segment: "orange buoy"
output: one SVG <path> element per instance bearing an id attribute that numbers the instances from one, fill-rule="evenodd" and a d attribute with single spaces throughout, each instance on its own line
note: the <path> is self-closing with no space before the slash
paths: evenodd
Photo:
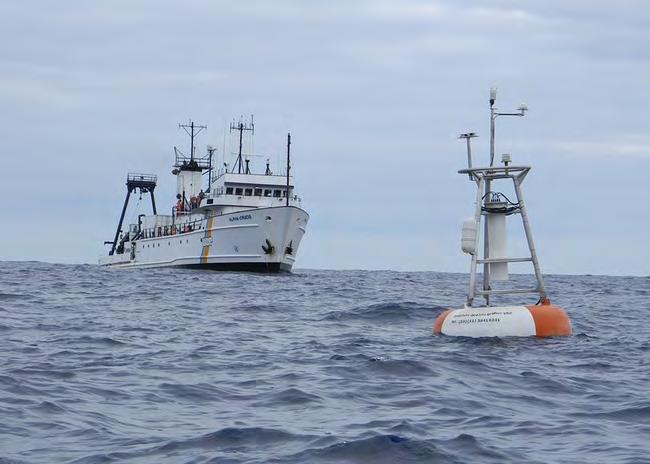
<path id="1" fill-rule="evenodd" d="M 546 298 L 541 304 L 521 306 L 484 307 L 453 309 L 447 310 L 438 316 L 433 327 L 433 333 L 454 336 L 479 337 L 535 336 L 540 337 L 565 336 L 571 335 L 572 331 L 571 322 L 565 311 L 557 306 L 551 304 Z"/>
<path id="2" fill-rule="evenodd" d="M 490 91 L 490 115 L 491 119 L 490 162 L 487 167 L 473 167 L 470 140 L 477 136 L 474 132 L 462 134 L 458 137 L 467 140 L 468 168 L 458 171 L 476 184 L 477 190 L 473 216 L 464 221 L 462 229 L 461 250 L 471 256 L 471 262 L 467 300 L 464 308 L 447 310 L 438 316 L 433 327 L 434 334 L 471 337 L 529 336 L 546 337 L 571 335 L 572 331 L 569 318 L 564 310 L 551 304 L 548 299 L 523 196 L 522 184 L 532 168 L 528 165 L 512 165 L 512 156 L 504 153 L 501 158 L 502 167 L 494 164 L 495 120 L 497 116 L 524 116 L 528 108 L 522 104 L 516 112 L 500 113 L 495 106 L 497 90 L 493 87 Z M 507 219 L 516 216 L 520 216 L 529 255 L 509 256 L 507 238 L 508 234 Z M 532 263 L 536 285 L 520 288 L 498 283 L 509 281 L 508 267 L 510 263 L 526 263 Z M 539 294 L 539 302 L 535 305 L 507 306 L 492 306 L 492 298 L 498 295 Z M 483 284 L 477 289 L 478 266 L 483 266 Z M 485 306 L 473 307 L 476 297 L 485 298 Z M 508 190 L 507 194 L 495 188 L 505 185 Z"/>

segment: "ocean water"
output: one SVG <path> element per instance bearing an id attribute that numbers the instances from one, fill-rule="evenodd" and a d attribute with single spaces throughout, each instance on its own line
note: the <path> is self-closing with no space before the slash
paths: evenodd
<path id="1" fill-rule="evenodd" d="M 261 275 L 166 269 L 123 271 L 81 266 L 34 263 L 0 263 L 0 462 L 5 463 L 533 463 L 650 463 L 650 277 L 547 276 L 546 281 L 553 302 L 568 309 L 576 334 L 564 339 L 459 339 L 435 336 L 430 331 L 435 318 L 444 308 L 463 304 L 467 276 L 441 273 L 297 270 L 293 275 Z"/>

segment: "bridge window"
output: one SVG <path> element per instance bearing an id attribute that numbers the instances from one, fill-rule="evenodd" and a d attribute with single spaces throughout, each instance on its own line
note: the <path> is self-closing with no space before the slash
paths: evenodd
<path id="1" fill-rule="evenodd" d="M 240 195 L 240 197 L 243 193 L 243 189 L 241 188 L 236 188 L 235 191 L 235 195 Z"/>
<path id="2" fill-rule="evenodd" d="M 248 196 L 252 196 L 253 190 L 252 188 L 246 188 L 245 191 L 245 195 Z"/>
<path id="3" fill-rule="evenodd" d="M 266 197 L 270 197 L 272 194 L 272 190 L 269 189 L 265 189 L 264 192 L 264 196 Z"/>
<path id="4" fill-rule="evenodd" d="M 281 191 L 276 189 L 276 190 L 273 191 L 273 196 L 276 197 L 280 197 L 281 195 Z"/>
<path id="5" fill-rule="evenodd" d="M 226 194 L 228 195 L 232 195 L 233 193 L 233 188 L 231 187 L 227 187 L 226 190 Z"/>
<path id="6" fill-rule="evenodd" d="M 260 188 L 255 188 L 254 193 L 255 196 L 262 196 L 262 189 Z"/>

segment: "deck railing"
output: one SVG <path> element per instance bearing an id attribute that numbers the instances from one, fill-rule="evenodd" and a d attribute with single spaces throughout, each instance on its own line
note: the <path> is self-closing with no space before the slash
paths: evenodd
<path id="1" fill-rule="evenodd" d="M 140 234 L 141 238 L 147 239 L 172 236 L 181 235 L 203 229 L 203 224 L 202 226 L 203 219 L 199 219 L 184 223 L 160 226 L 140 230 Z"/>
<path id="2" fill-rule="evenodd" d="M 157 176 L 155 175 L 139 173 L 128 173 L 127 176 L 127 182 L 131 181 L 132 182 L 138 181 L 147 182 L 151 182 L 156 183 L 157 181 Z"/>

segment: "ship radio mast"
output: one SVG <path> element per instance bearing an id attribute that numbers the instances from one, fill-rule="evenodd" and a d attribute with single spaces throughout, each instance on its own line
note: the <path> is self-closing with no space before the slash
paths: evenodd
<path id="1" fill-rule="evenodd" d="M 251 115 L 250 123 L 244 123 L 242 117 L 237 124 L 234 120 L 230 125 L 230 132 L 237 131 L 239 132 L 239 143 L 238 156 L 235 165 L 237 166 L 237 170 L 238 174 L 242 173 L 243 164 L 242 153 L 243 139 L 243 135 L 244 131 L 249 131 L 254 135 L 254 124 L 253 115 Z M 234 174 L 235 167 L 234 165 L 232 171 Z M 247 168 L 245 173 L 249 173 Z"/>
<path id="2" fill-rule="evenodd" d="M 190 161 L 194 161 L 195 149 L 194 140 L 196 135 L 202 131 L 202 130 L 207 129 L 207 125 L 196 125 L 191 119 L 188 124 L 179 124 L 179 128 L 183 128 L 190 137 L 191 138 L 191 142 Z"/>

